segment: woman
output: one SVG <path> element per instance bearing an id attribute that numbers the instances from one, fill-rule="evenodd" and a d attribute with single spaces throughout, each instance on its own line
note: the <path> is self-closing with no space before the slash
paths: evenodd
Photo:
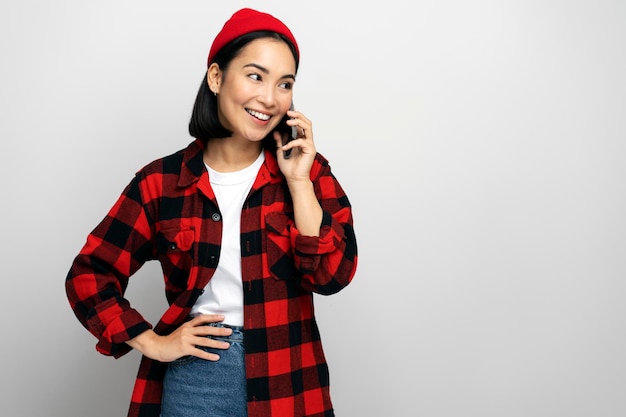
<path id="1" fill-rule="evenodd" d="M 88 235 L 87 242 L 73 262 L 65 283 L 71 307 L 82 324 L 98 339 L 97 351 L 118 358 L 134 348 L 143 354 L 128 416 L 196 417 L 207 416 L 334 416 L 330 399 L 328 371 L 314 315 L 313 293 L 332 294 L 348 285 L 356 272 L 357 252 L 350 203 L 323 156 L 316 151 L 311 122 L 301 112 L 290 109 L 300 53 L 294 35 L 278 18 L 250 9 L 242 9 L 233 14 L 216 37 L 209 52 L 207 73 L 199 90 L 188 129 L 195 140 L 184 149 L 146 165 L 134 177 L 103 221 Z M 148 260 L 158 260 L 162 267 L 169 307 L 154 327 L 123 297 L 129 278 Z M 288 142 L 288 132 L 295 127 L 296 137 Z"/>

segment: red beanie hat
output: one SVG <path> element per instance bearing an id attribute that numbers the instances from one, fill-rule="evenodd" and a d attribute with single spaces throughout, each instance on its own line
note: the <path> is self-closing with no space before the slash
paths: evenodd
<path id="1" fill-rule="evenodd" d="M 275 32 L 285 36 L 295 47 L 297 56 L 299 57 L 299 51 L 297 43 L 292 33 L 284 23 L 273 16 L 269 14 L 260 12 L 249 8 L 243 8 L 233 14 L 231 18 L 225 23 L 223 27 L 214 40 L 208 56 L 207 65 L 211 64 L 217 53 L 220 49 L 233 40 L 245 34 L 252 32 L 265 30 Z"/>

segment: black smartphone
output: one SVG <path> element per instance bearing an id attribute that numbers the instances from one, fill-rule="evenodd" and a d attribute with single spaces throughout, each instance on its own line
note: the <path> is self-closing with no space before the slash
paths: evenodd
<path id="1" fill-rule="evenodd" d="M 286 121 L 290 119 L 286 114 L 281 121 L 279 125 L 279 131 L 283 139 L 283 145 L 287 144 L 290 141 L 297 138 L 297 130 L 296 126 L 291 126 L 287 125 Z M 289 159 L 291 153 L 291 149 L 282 152 L 285 159 Z M 290 110 L 294 110 L 294 106 L 292 101 L 290 108 Z"/>

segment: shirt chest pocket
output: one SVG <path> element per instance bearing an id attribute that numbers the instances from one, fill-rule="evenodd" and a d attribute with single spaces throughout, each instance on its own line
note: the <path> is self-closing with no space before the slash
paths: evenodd
<path id="1" fill-rule="evenodd" d="M 266 229 L 266 247 L 268 266 L 269 271 L 272 277 L 282 280 L 294 278 L 296 273 L 290 234 L 290 228 L 294 223 L 285 213 L 279 212 L 268 213 L 265 217 Z"/>
<path id="2" fill-rule="evenodd" d="M 158 255 L 158 259 L 161 264 L 164 273 L 168 280 L 168 284 L 183 289 L 187 288 L 187 282 L 193 263 L 193 253 L 195 233 L 193 229 L 189 228 L 184 229 L 178 228 L 169 228 L 159 231 L 156 237 L 156 247 Z"/>

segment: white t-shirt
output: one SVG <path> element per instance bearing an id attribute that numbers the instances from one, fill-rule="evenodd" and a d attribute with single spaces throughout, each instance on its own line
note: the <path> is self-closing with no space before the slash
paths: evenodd
<path id="1" fill-rule="evenodd" d="M 215 273 L 196 302 L 191 311 L 191 315 L 204 314 L 221 314 L 225 316 L 224 323 L 235 326 L 243 326 L 243 290 L 241 266 L 240 225 L 242 207 L 261 166 L 264 161 L 264 154 L 262 151 L 253 164 L 239 171 L 224 173 L 216 171 L 207 166 L 209 174 L 209 180 L 214 191 L 222 218 L 223 230 L 220 257 Z"/>

